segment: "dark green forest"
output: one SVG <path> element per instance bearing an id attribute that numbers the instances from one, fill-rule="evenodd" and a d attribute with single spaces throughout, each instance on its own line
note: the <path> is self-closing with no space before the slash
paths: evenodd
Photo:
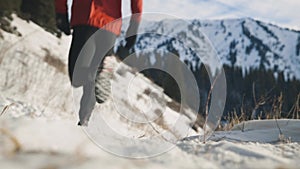
<path id="1" fill-rule="evenodd" d="M 236 116 L 244 119 L 242 120 L 259 119 L 282 118 L 300 118 L 300 81 L 296 79 L 285 81 L 283 72 L 279 72 L 276 79 L 272 70 L 266 70 L 263 68 L 251 70 L 244 75 L 243 76 L 241 68 L 233 67 L 224 65 L 223 67 L 226 75 L 227 87 L 227 95 L 223 118 L 225 120 L 230 117 Z M 180 91 L 178 85 L 172 77 L 166 73 L 158 70 L 150 70 L 142 72 L 156 83 L 164 88 L 165 93 L 178 102 L 180 102 Z M 207 71 L 203 65 L 193 72 L 198 84 L 200 96 L 200 102 L 199 113 L 203 118 L 205 115 L 205 106 L 207 101 L 207 97 L 211 86 Z"/>
<path id="2" fill-rule="evenodd" d="M 13 32 L 17 31 L 16 28 L 11 27 L 10 24 L 9 20 L 12 20 L 11 15 L 13 13 L 15 13 L 20 17 L 28 21 L 32 21 L 43 27 L 46 30 L 61 37 L 61 33 L 57 30 L 55 23 L 55 12 L 54 1 L 52 0 L 1 0 L 0 3 L 0 25 L 3 30 L 13 33 Z"/>

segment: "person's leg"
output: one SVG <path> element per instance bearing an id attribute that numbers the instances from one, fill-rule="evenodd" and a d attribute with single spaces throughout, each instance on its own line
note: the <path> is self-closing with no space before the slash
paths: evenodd
<path id="1" fill-rule="evenodd" d="M 115 34 L 105 30 L 101 30 L 97 32 L 96 31 L 94 42 L 96 46 L 95 54 L 91 64 L 93 73 L 96 73 L 98 68 L 100 67 L 101 69 L 103 66 L 103 62 L 106 56 L 110 56 L 114 54 L 113 49 L 116 40 L 116 36 Z"/>
<path id="2" fill-rule="evenodd" d="M 96 73 L 95 84 L 95 94 L 96 100 L 98 103 L 102 103 L 106 101 L 109 97 L 111 92 L 111 86 L 110 79 L 111 81 L 113 75 L 113 71 L 111 68 L 112 65 L 106 65 L 106 68 L 104 61 L 106 56 L 112 56 L 113 54 L 113 48 L 115 43 L 116 37 L 116 35 L 110 32 L 102 30 L 98 35 L 99 38 L 96 39 L 97 47 L 95 58 L 93 60 L 93 64 L 95 64 L 94 68 L 96 69 L 92 70 Z M 102 56 L 100 55 L 104 55 L 104 57 L 99 57 L 97 56 Z"/>
<path id="3" fill-rule="evenodd" d="M 74 28 L 71 46 L 69 54 L 69 65 L 68 63 L 69 75 L 72 86 L 76 87 L 83 86 L 83 94 L 80 101 L 79 119 L 80 119 L 79 125 L 87 125 L 87 122 L 96 102 L 95 100 L 94 89 L 92 86 L 94 86 L 94 81 L 88 81 L 89 71 L 89 67 L 86 63 L 82 63 L 88 58 L 93 58 L 95 52 L 87 52 L 81 53 L 81 52 L 88 39 L 99 29 L 94 27 L 88 26 L 76 26 Z M 81 66 L 85 65 L 86 67 Z"/>
<path id="4" fill-rule="evenodd" d="M 83 86 L 83 94 L 80 102 L 79 119 L 80 120 L 78 124 L 79 125 L 83 126 L 87 126 L 88 122 L 94 108 L 96 102 L 95 91 L 95 87 L 94 89 L 95 83 L 92 81 L 91 81 L 87 83 Z"/>
<path id="5" fill-rule="evenodd" d="M 81 81 L 81 77 L 92 77 L 90 78 L 86 78 L 84 83 L 80 84 L 78 84 L 83 85 L 83 94 L 80 103 L 79 117 L 80 119 L 78 125 L 87 125 L 90 117 L 94 108 L 96 102 L 95 91 L 95 79 L 97 70 L 99 66 L 102 67 L 101 64 L 103 63 L 104 57 L 113 53 L 112 50 L 116 39 L 116 35 L 110 32 L 102 30 L 98 31 L 91 27 L 92 28 L 86 27 L 82 28 L 79 28 L 76 34 L 78 38 L 85 41 L 85 43 L 81 44 L 79 48 L 82 49 L 78 52 L 79 58 L 76 58 L 75 62 L 70 62 L 71 68 L 71 72 L 75 72 L 71 76 L 73 79 L 72 83 L 77 80 Z M 92 35 L 92 39 L 88 40 Z M 110 80 L 109 78 L 105 80 Z"/>
<path id="6" fill-rule="evenodd" d="M 114 45 L 116 37 L 116 35 L 110 32 L 104 31 L 102 30 L 97 32 L 95 36 L 93 36 L 93 41 L 91 41 L 95 44 L 89 44 L 96 47 L 93 58 L 91 61 L 90 65 L 89 70 L 90 75 L 93 77 L 92 80 L 88 81 L 83 87 L 83 95 L 81 101 L 81 107 L 79 113 L 80 120 L 79 125 L 87 125 L 91 115 L 96 102 L 95 89 L 95 82 L 97 81 L 96 74 L 99 67 L 103 67 L 103 61 L 105 57 L 105 56 L 112 55 L 113 53 L 113 49 L 112 49 Z M 107 78 L 104 80 L 109 81 L 110 79 L 111 78 Z M 106 83 L 102 79 L 102 84 Z M 104 101 L 104 100 L 100 102 L 98 103 L 103 103 Z M 83 47 L 86 48 L 90 48 L 87 46 Z"/>
<path id="7" fill-rule="evenodd" d="M 73 29 L 73 33 L 71 45 L 69 53 L 68 69 L 69 73 L 70 80 L 72 85 L 76 87 L 83 85 L 80 81 L 76 82 L 72 81 L 74 80 L 73 74 L 74 76 L 74 73 L 75 65 L 78 64 L 78 66 L 76 66 L 76 69 L 81 69 L 83 68 L 79 66 L 83 63 L 76 63 L 79 57 L 81 51 L 83 47 L 88 40 L 88 39 L 99 29 L 94 27 L 82 25 L 83 26 L 75 26 Z M 75 73 L 80 72 L 86 72 L 86 70 L 79 70 Z M 90 55 L 94 55 L 94 53 L 90 53 Z M 79 62 L 81 62 L 82 58 Z M 79 77 L 76 79 L 80 79 Z"/>

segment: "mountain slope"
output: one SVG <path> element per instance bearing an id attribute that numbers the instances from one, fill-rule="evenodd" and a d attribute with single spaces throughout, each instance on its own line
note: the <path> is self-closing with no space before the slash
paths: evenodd
<path id="1" fill-rule="evenodd" d="M 74 127 L 77 123 L 78 117 L 77 110 L 81 97 L 82 87 L 73 89 L 70 84 L 68 75 L 66 70 L 67 54 L 70 41 L 70 37 L 63 37 L 59 39 L 33 23 L 28 23 L 14 15 L 12 25 L 17 27 L 23 36 L 23 38 L 3 31 L 4 39 L 0 39 L 0 65 L 2 70 L 0 73 L 0 79 L 4 79 L 0 82 L 0 111 L 6 106 L 11 105 L 6 114 L 10 117 L 40 117 L 50 119 L 57 119 L 66 118 L 74 120 Z M 99 118 L 101 121 L 101 115 L 105 115 L 106 120 L 114 120 L 118 119 L 117 129 L 123 129 L 128 133 L 133 125 L 134 135 L 144 135 L 144 137 L 157 136 L 157 132 L 168 131 L 169 137 L 176 138 L 180 136 L 183 137 L 178 128 L 173 126 L 177 119 L 182 119 L 178 123 L 182 130 L 187 129 L 183 134 L 193 135 L 197 133 L 196 128 L 191 129 L 196 119 L 197 114 L 193 111 L 187 108 L 182 108 L 170 98 L 163 93 L 163 89 L 158 86 L 138 72 L 122 63 L 121 66 L 121 73 L 116 73 L 114 80 L 117 87 L 113 90 L 116 96 L 105 103 L 96 105 L 91 120 L 96 124 L 91 127 L 98 127 Z M 145 118 L 154 123 L 153 126 L 157 126 L 157 131 L 154 131 L 148 123 L 145 124 L 140 122 L 137 125 L 133 119 L 140 119 L 145 120 Z M 146 128 L 147 132 L 143 134 L 136 132 Z M 124 88 L 125 85 L 129 85 L 130 81 L 130 88 Z M 179 109 L 185 112 L 185 114 L 180 114 Z M 128 127 L 127 131 L 124 126 Z"/>
<path id="2" fill-rule="evenodd" d="M 147 54 L 155 52 L 163 55 L 168 52 L 172 52 L 178 55 L 195 70 L 199 66 L 201 61 L 208 63 L 212 66 L 215 62 L 207 60 L 207 53 L 203 52 L 208 47 L 207 40 L 203 37 L 206 36 L 210 40 L 219 58 L 223 64 L 242 68 L 244 74 L 251 69 L 263 68 L 269 70 L 273 70 L 276 77 L 278 72 L 284 72 L 285 80 L 295 78 L 300 80 L 300 32 L 286 29 L 273 25 L 248 18 L 243 19 L 236 19 L 213 21 L 206 21 L 194 20 L 190 21 L 170 20 L 165 20 L 157 23 L 147 22 L 141 26 L 141 32 L 149 32 L 146 34 L 141 34 L 136 45 L 136 50 L 143 54 Z M 156 60 L 152 55 L 150 61 L 154 64 Z M 156 50 L 150 50 L 151 48 Z M 163 36 L 157 34 L 162 34 Z"/>

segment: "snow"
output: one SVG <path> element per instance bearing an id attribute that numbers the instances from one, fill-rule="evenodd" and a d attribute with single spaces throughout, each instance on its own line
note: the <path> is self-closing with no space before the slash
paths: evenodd
<path id="1" fill-rule="evenodd" d="M 191 128 L 190 124 L 194 117 L 194 112 L 184 107 L 184 114 L 180 114 L 171 107 L 166 106 L 166 102 L 173 101 L 162 93 L 162 89 L 128 66 L 118 63 L 120 71 L 116 70 L 114 82 L 118 85 L 113 85 L 116 95 L 103 104 L 97 104 L 91 118 L 89 127 L 83 128 L 76 126 L 77 116 L 74 110 L 79 109 L 72 103 L 72 95 L 74 95 L 74 103 L 78 102 L 80 87 L 72 92 L 67 74 L 60 72 L 54 67 L 44 61 L 45 51 L 41 48 L 47 48 L 53 57 L 57 58 L 66 63 L 70 37 L 65 37 L 58 39 L 32 23 L 28 23 L 15 16 L 13 23 L 24 36 L 19 37 L 1 31 L 4 36 L 4 40 L 0 40 L 0 64 L 1 68 L 0 79 L 4 79 L 0 82 L 0 110 L 7 109 L 0 117 L 0 168 L 16 169 L 23 168 L 71 168 L 75 169 L 88 168 L 128 168 L 132 169 L 139 168 L 154 168 L 158 169 L 173 168 L 188 168 L 192 169 L 209 168 L 297 168 L 300 157 L 300 145 L 299 120 L 285 120 L 251 121 L 236 125 L 231 131 L 216 131 L 205 144 L 201 141 L 203 130 L 196 131 Z M 136 159 L 118 157 L 113 149 L 117 146 L 124 146 L 124 150 L 133 151 L 128 153 L 138 154 L 136 150 L 144 148 L 148 151 L 161 147 L 165 139 L 170 140 L 168 149 L 150 158 Z M 148 147 L 137 146 L 128 148 L 129 143 L 123 137 L 130 138 L 136 142 L 153 138 L 153 145 Z M 119 132 L 119 138 L 111 132 L 106 133 L 103 125 L 96 124 L 108 124 L 110 131 Z M 155 121 L 158 115 L 164 119 L 163 125 Z M 148 124 L 138 125 L 133 122 L 148 120 Z M 99 137 L 108 146 L 113 146 L 110 150 L 98 141 Z M 20 150 L 15 150 L 15 144 L 12 140 L 20 144 Z M 154 114 L 152 110 L 160 110 L 161 114 Z M 126 88 L 117 84 L 127 84 L 131 84 Z M 181 129 L 189 129 L 184 136 Z M 158 132 L 163 134 L 164 138 L 158 137 Z M 182 140 L 177 140 L 178 134 L 180 138 L 188 137 Z M 152 91 L 146 95 L 145 89 Z M 115 109 L 116 104 L 121 110 Z M 126 89 L 130 91 L 128 95 Z M 129 98 L 125 100 L 121 98 Z"/>
<path id="2" fill-rule="evenodd" d="M 299 35 L 299 32 L 290 31 L 267 23 L 260 22 L 260 26 L 257 21 L 249 18 L 244 19 L 240 19 L 224 20 L 223 23 L 228 32 L 222 33 L 215 35 L 213 33 L 218 30 L 218 22 L 214 21 L 210 21 L 211 25 L 207 26 L 201 27 L 204 33 L 208 35 L 219 54 L 223 63 L 227 65 L 227 60 L 225 56 L 227 56 L 229 52 L 225 49 L 229 49 L 230 42 L 233 40 L 240 40 L 237 45 L 235 49 L 237 49 L 237 61 L 235 66 L 243 68 L 243 72 L 244 71 L 250 68 L 258 68 L 259 66 L 260 57 L 256 50 L 253 54 L 252 51 L 249 55 L 245 53 L 245 48 L 251 44 L 248 38 L 243 35 L 241 26 L 244 21 L 244 26 L 249 29 L 250 33 L 260 40 L 262 40 L 262 43 L 268 46 L 272 52 L 267 59 L 267 60 L 270 65 L 265 65 L 267 69 L 274 70 L 274 65 L 278 66 L 278 70 L 285 72 L 290 72 L 292 77 L 299 79 L 300 77 L 299 72 L 300 68 L 298 62 L 299 64 L 299 57 L 296 56 L 295 50 L 295 46 L 297 43 L 297 39 Z M 272 34 L 273 32 L 274 37 L 269 33 L 261 27 L 263 26 L 269 30 Z M 275 54 L 279 55 L 280 58 L 276 58 Z M 227 37 L 230 30 L 231 36 Z M 289 78 L 286 76 L 287 80 Z"/>
<path id="3" fill-rule="evenodd" d="M 6 148 L 11 144 L 2 134 L 0 137 L 1 144 L 5 146 L 6 150 L 0 149 L 1 154 L 0 159 L 1 168 L 40 168 L 52 166 L 59 168 L 97 168 L 100 166 L 104 168 L 178 168 L 281 168 L 297 168 L 300 155 L 300 146 L 298 142 L 280 142 L 274 143 L 271 138 L 271 142 L 266 142 L 271 135 L 278 136 L 278 130 L 267 125 L 276 121 L 256 121 L 250 122 L 251 126 L 256 126 L 254 130 L 252 127 L 245 131 L 244 137 L 239 134 L 236 130 L 229 133 L 221 132 L 215 133 L 215 140 L 213 139 L 204 144 L 200 141 L 198 136 L 192 137 L 177 143 L 175 147 L 169 151 L 158 156 L 147 159 L 135 159 L 135 160 L 118 157 L 103 150 L 96 146 L 84 133 L 81 128 L 74 125 L 73 121 L 65 119 L 61 120 L 52 120 L 37 118 L 19 118 L 1 117 L 0 122 L 2 128 L 5 122 L 5 128 L 9 130 L 18 139 L 22 146 L 21 152 L 15 153 L 9 152 L 12 150 Z M 254 136 L 261 138 L 262 142 L 258 142 L 244 139 L 249 131 L 248 139 Z M 293 130 L 295 133 L 291 136 L 292 138 L 299 137 L 299 130 Z M 300 122 L 295 120 L 291 126 L 291 128 L 299 126 Z M 260 132 L 261 129 L 266 132 Z M 285 128 L 289 128 L 288 124 Z"/>
<path id="4" fill-rule="evenodd" d="M 19 104 L 25 104 L 35 110 L 38 109 L 42 111 L 42 114 L 47 116 L 52 117 L 58 114 L 65 116 L 69 116 L 73 113 L 71 101 L 72 92 L 66 74 L 67 55 L 70 42 L 70 37 L 63 36 L 61 40 L 44 30 L 32 22 L 28 23 L 14 15 L 12 25 L 17 27 L 19 32 L 24 36 L 18 37 L 0 30 L 4 36 L 4 40 L 0 41 L 1 66 L 0 77 L 1 81 L 0 86 L 1 91 L 0 95 L 5 98 Z M 64 72 L 61 72 L 56 68 L 45 62 L 46 55 L 50 55 L 51 58 L 59 59 L 62 64 Z M 49 54 L 45 52 L 49 50 Z"/>
<path id="5" fill-rule="evenodd" d="M 267 55 L 266 61 L 262 61 L 266 69 L 274 70 L 275 65 L 278 71 L 284 72 L 286 80 L 295 78 L 300 80 L 300 64 L 300 60 L 296 53 L 296 46 L 298 42 L 299 32 L 285 29 L 271 24 L 265 23 L 249 18 L 243 18 L 241 19 L 213 20 L 195 20 L 191 21 L 187 20 L 166 20 L 155 23 L 147 22 L 140 25 L 140 33 L 148 32 L 150 34 L 146 36 L 144 35 L 139 37 L 136 46 L 136 51 L 143 50 L 139 53 L 147 54 L 154 51 L 162 54 L 176 51 L 180 54 L 181 60 L 187 61 L 192 66 L 192 70 L 199 66 L 198 59 L 202 62 L 207 64 L 211 67 L 212 71 L 221 65 L 215 66 L 218 62 L 217 57 L 221 62 L 223 64 L 231 66 L 232 64 L 229 58 L 230 46 L 234 40 L 237 45 L 233 48 L 236 52 L 236 63 L 233 65 L 242 69 L 243 73 L 247 72 L 250 68 L 255 69 L 259 68 L 262 57 L 259 55 L 259 51 L 261 52 L 266 49 L 255 49 L 255 42 L 249 37 L 245 35 L 243 28 L 248 29 L 251 37 L 259 40 L 270 51 Z M 252 45 L 254 45 L 250 53 L 246 52 L 246 49 Z M 164 36 L 158 37 L 154 36 L 155 32 Z M 144 49 L 156 49 L 152 51 L 146 50 Z M 216 49 L 216 53 L 212 51 Z M 176 40 L 171 41 L 172 38 Z M 169 49 L 170 46 L 174 48 Z"/>

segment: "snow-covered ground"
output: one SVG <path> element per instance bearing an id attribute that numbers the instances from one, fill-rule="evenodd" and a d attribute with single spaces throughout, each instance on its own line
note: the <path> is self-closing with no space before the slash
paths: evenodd
<path id="1" fill-rule="evenodd" d="M 21 109 L 22 106 L 31 110 L 25 111 L 21 110 L 17 113 L 30 113 L 35 116 L 43 116 L 53 117 L 57 115 L 67 116 L 73 113 L 72 106 L 72 91 L 67 76 L 67 69 L 66 69 L 68 49 L 69 49 L 70 37 L 64 37 L 60 39 L 45 31 L 37 25 L 32 23 L 28 23 L 20 18 L 14 16 L 14 21 L 12 22 L 12 26 L 16 26 L 18 30 L 23 36 L 19 37 L 0 30 L 4 37 L 4 40 L 0 39 L 0 64 L 1 68 L 0 75 L 1 82 L 0 80 L 1 97 L 7 100 L 0 103 L 0 105 L 7 104 L 14 102 L 15 104 L 14 108 Z"/>
<path id="2" fill-rule="evenodd" d="M 65 68 L 70 37 L 65 37 L 58 39 L 32 23 L 28 23 L 14 16 L 13 25 L 17 26 L 23 37 L 18 37 L 1 31 L 4 36 L 4 40 L 0 39 L 0 80 L 0 114 L 2 109 L 6 110 L 0 117 L 0 168 L 14 169 L 27 168 L 39 169 L 44 168 L 131 168 L 153 168 L 157 169 L 174 168 L 189 168 L 193 169 L 206 168 L 298 168 L 298 161 L 300 157 L 300 120 L 283 120 L 251 121 L 237 125 L 230 131 L 217 132 L 204 144 L 201 138 L 202 129 L 196 131 L 191 128 L 191 124 L 194 118 L 191 110 L 185 109 L 183 114 L 176 113 L 176 108 L 167 105 L 173 101 L 162 93 L 162 89 L 152 83 L 152 82 L 125 65 L 120 65 L 125 74 L 116 72 L 114 80 L 120 84 L 131 79 L 129 89 L 131 94 L 128 100 L 124 100 L 121 94 L 105 103 L 96 106 L 88 128 L 77 127 L 77 114 L 73 105 L 71 88 Z M 191 129 L 186 134 L 187 138 L 177 142 L 171 142 L 171 149 L 151 158 L 139 159 L 124 158 L 114 155 L 114 151 L 108 152 L 107 147 L 101 148 L 93 142 L 100 143 L 96 136 L 102 138 L 97 127 L 100 119 L 108 123 L 122 135 L 128 138 L 149 140 L 159 133 L 166 133 L 163 138 L 158 138 L 155 143 L 164 142 L 168 139 L 173 141 L 183 136 L 175 126 Z M 135 116 L 135 120 L 151 119 L 151 125 L 137 125 L 127 120 L 130 116 Z M 123 140 L 116 141 L 112 139 L 112 145 L 119 145 Z M 115 88 L 117 92 L 124 93 L 124 88 Z M 158 116 L 164 120 L 152 120 Z M 151 108 L 158 111 L 151 114 Z M 116 110 L 115 103 L 121 110 Z M 59 63 L 59 67 L 51 63 Z M 75 91 L 74 96 L 81 92 Z M 122 115 L 118 112 L 127 112 Z M 133 151 L 140 148 L 136 146 Z M 142 112 L 150 112 L 148 115 Z M 156 106 L 151 105 L 154 101 Z M 183 117 L 178 121 L 178 117 Z M 176 126 L 173 125 L 176 120 Z"/>
<path id="3" fill-rule="evenodd" d="M 279 133 L 277 129 L 271 128 L 267 129 L 258 127 L 244 132 L 239 131 L 231 132 L 217 132 L 214 137 L 218 138 L 207 142 L 206 144 L 202 143 L 198 136 L 191 137 L 177 143 L 175 147 L 169 151 L 158 156 L 146 159 L 129 159 L 118 157 L 103 150 L 96 146 L 84 133 L 79 127 L 75 126 L 73 121 L 65 119 L 57 120 L 24 117 L 20 118 L 6 118 L 2 117 L 0 121 L 1 128 L 5 126 L 5 129 L 11 132 L 13 136 L 17 138 L 21 145 L 21 150 L 17 152 L 13 152 L 14 146 L 7 136 L 1 135 L 0 140 L 1 144 L 0 153 L 0 164 L 1 168 L 76 168 L 151 168 L 193 168 L 193 169 L 206 168 L 298 168 L 298 161 L 300 157 L 300 146 L 297 142 L 279 141 L 278 137 Z M 287 126 L 282 128 L 296 134 L 290 136 L 292 141 L 295 137 L 299 142 L 299 131 L 300 121 L 294 121 L 292 127 Z M 260 142 L 252 142 L 244 141 L 247 137 L 250 141 L 254 137 L 260 137 Z M 256 126 L 257 122 L 252 122 L 252 126 Z M 260 120 L 260 124 L 265 123 Z M 272 135 L 277 136 L 272 139 Z M 271 139 L 271 143 L 267 141 Z"/>

